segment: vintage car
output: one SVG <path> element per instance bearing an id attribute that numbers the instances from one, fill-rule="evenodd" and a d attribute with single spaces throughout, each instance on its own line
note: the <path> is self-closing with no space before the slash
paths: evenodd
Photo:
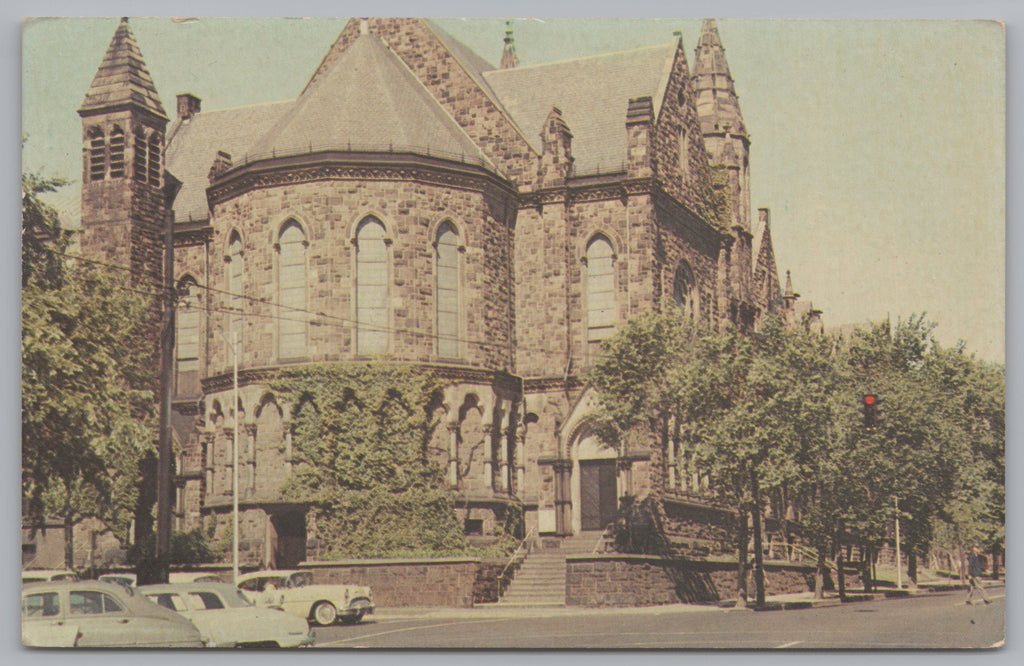
<path id="1" fill-rule="evenodd" d="M 31 569 L 22 571 L 22 583 L 61 581 L 74 581 L 78 580 L 77 574 L 73 571 L 62 569 Z"/>
<path id="2" fill-rule="evenodd" d="M 340 620 L 343 624 L 355 624 L 374 611 L 371 588 L 364 586 L 337 584 L 314 584 L 312 572 L 292 570 L 270 570 L 246 574 L 238 578 L 237 585 L 256 605 L 276 607 L 303 618 L 309 619 L 321 626 L 331 625 Z"/>
<path id="3" fill-rule="evenodd" d="M 314 638 L 307 621 L 275 608 L 256 607 L 237 587 L 227 583 L 197 582 L 148 585 L 138 587 L 138 592 L 159 605 L 177 612 L 192 622 L 208 640 L 209 647 L 303 647 L 312 645 Z"/>
<path id="4" fill-rule="evenodd" d="M 97 647 L 158 648 L 203 647 L 205 642 L 199 630 L 185 618 L 142 597 L 131 588 L 116 584 L 93 581 L 57 581 L 25 584 L 22 590 L 22 641 L 24 645 L 36 647 Z"/>
<path id="5" fill-rule="evenodd" d="M 97 580 L 103 582 L 114 583 L 129 587 L 135 587 L 137 578 L 134 573 L 119 572 L 100 575 Z"/>

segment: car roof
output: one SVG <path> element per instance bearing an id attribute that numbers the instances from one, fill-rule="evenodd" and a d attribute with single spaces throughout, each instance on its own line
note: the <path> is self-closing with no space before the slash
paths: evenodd
<path id="1" fill-rule="evenodd" d="M 146 594 L 172 592 L 185 593 L 199 591 L 214 591 L 232 594 L 237 592 L 237 588 L 231 583 L 198 581 L 200 582 L 186 582 L 146 585 L 138 587 L 139 593 Z"/>
<path id="2" fill-rule="evenodd" d="M 261 577 L 272 577 L 270 576 L 287 577 L 296 573 L 313 573 L 307 570 L 264 570 L 262 571 L 252 572 L 239 576 L 239 580 Z"/>
<path id="3" fill-rule="evenodd" d="M 26 569 L 21 572 L 23 577 L 30 576 L 43 576 L 48 577 L 60 575 L 77 575 L 75 571 L 67 569 Z"/>

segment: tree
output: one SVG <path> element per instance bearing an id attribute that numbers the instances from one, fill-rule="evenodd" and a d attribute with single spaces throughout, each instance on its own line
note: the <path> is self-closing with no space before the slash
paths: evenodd
<path id="1" fill-rule="evenodd" d="M 85 516 L 100 518 L 122 541 L 126 540 L 139 483 L 138 461 L 152 446 L 152 351 L 146 339 L 150 298 L 126 287 L 123 275 L 112 275 L 96 267 L 65 261 L 70 235 L 61 228 L 56 212 L 37 197 L 41 192 L 52 191 L 61 181 L 23 176 L 23 239 L 28 239 L 23 251 L 22 332 L 22 472 L 23 512 L 31 524 L 39 524 L 48 516 L 61 516 L 65 529 L 65 565 L 73 566 L 73 527 Z"/>

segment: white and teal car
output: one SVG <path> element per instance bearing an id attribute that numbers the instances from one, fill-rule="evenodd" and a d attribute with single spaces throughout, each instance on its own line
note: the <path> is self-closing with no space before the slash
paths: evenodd
<path id="1" fill-rule="evenodd" d="M 354 624 L 375 611 L 371 589 L 366 586 L 339 584 L 315 584 L 312 572 L 297 570 L 268 570 L 241 575 L 237 582 L 238 588 L 257 605 L 280 608 L 289 613 L 312 621 L 321 626 L 331 625 L 339 621 L 345 624 Z"/>
<path id="2" fill-rule="evenodd" d="M 211 582 L 194 582 L 147 585 L 138 588 L 139 593 L 160 606 L 176 612 L 191 621 L 207 640 L 210 647 L 305 647 L 313 644 L 314 638 L 307 621 L 275 608 L 257 607 L 238 589 L 229 583 Z"/>

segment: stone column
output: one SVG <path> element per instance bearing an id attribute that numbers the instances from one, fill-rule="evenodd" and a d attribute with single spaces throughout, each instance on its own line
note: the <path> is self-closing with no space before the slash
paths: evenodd
<path id="1" fill-rule="evenodd" d="M 555 476 L 555 502 L 556 534 L 561 535 L 568 535 L 572 534 L 571 497 L 571 489 L 570 485 L 572 466 L 572 460 L 558 460 L 553 463 L 553 469 Z"/>
<path id="2" fill-rule="evenodd" d="M 290 420 L 282 420 L 282 430 L 284 437 L 285 448 L 284 455 L 286 473 L 289 477 L 292 471 L 293 447 L 293 435 L 292 424 Z"/>
<path id="3" fill-rule="evenodd" d="M 247 465 L 249 469 L 249 475 L 248 486 L 250 495 L 254 495 L 256 491 L 256 455 L 257 427 L 255 423 L 246 423 L 244 426 L 246 435 L 248 439 L 248 456 Z"/>
<path id="4" fill-rule="evenodd" d="M 448 459 L 448 479 L 449 485 L 453 488 L 457 488 L 459 484 L 459 473 L 458 469 L 459 461 L 458 441 L 459 429 L 459 424 L 454 422 L 448 422 L 447 427 L 449 436 Z"/>
<path id="5" fill-rule="evenodd" d="M 621 458 L 617 460 L 617 494 L 619 498 L 625 495 L 633 495 L 632 480 L 632 461 Z"/>
<path id="6" fill-rule="evenodd" d="M 525 491 L 525 456 L 526 428 L 525 424 L 520 424 L 515 433 L 516 449 L 515 454 L 515 483 L 514 492 L 522 499 Z"/>

